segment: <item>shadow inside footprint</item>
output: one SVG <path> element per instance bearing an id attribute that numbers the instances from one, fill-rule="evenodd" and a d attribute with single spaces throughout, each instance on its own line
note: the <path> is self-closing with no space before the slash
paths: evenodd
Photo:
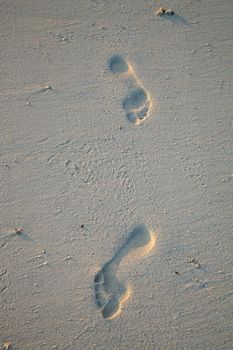
<path id="1" fill-rule="evenodd" d="M 114 296 L 112 296 L 104 307 L 102 311 L 102 314 L 103 318 L 108 319 L 112 317 L 118 313 L 120 309 L 120 304 L 118 298 Z"/>
<path id="2" fill-rule="evenodd" d="M 103 266 L 102 270 L 98 272 L 94 279 L 95 287 L 95 298 L 97 307 L 102 309 L 102 314 L 103 318 L 107 318 L 108 319 L 112 318 L 121 311 L 121 301 L 127 293 L 127 288 L 117 279 L 115 271 L 116 266 L 114 264 L 112 260 Z"/>
<path id="3" fill-rule="evenodd" d="M 95 287 L 95 291 L 96 303 L 97 307 L 101 308 L 105 306 L 106 302 L 106 299 L 104 297 L 104 293 L 105 293 L 103 284 L 96 284 Z"/>
<path id="4" fill-rule="evenodd" d="M 109 68 L 112 73 L 120 73 L 127 72 L 129 68 L 127 63 L 122 57 L 118 55 L 115 55 L 110 59 L 109 64 Z"/>
<path id="5" fill-rule="evenodd" d="M 130 234 L 124 246 L 127 247 L 128 251 L 129 251 L 134 248 L 134 249 L 147 246 L 151 241 L 151 234 L 146 225 L 145 224 L 141 224 L 134 228 L 134 229 Z"/>
<path id="6" fill-rule="evenodd" d="M 124 109 L 128 111 L 140 108 L 141 107 L 145 104 L 148 98 L 147 94 L 143 88 L 139 88 L 135 90 L 132 90 L 123 101 L 123 105 Z"/>

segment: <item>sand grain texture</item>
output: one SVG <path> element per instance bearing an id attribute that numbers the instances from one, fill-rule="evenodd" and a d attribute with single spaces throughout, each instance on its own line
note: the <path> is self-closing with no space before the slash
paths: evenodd
<path id="1" fill-rule="evenodd" d="M 232 0 L 170 1 L 161 2 L 85 0 L 50 1 L 2 0 L 0 15 L 0 52 L 1 158 L 0 175 L 1 179 L 0 268 L 0 345 L 10 341 L 13 349 L 73 349 L 92 350 L 151 349 L 232 350 L 232 250 L 232 110 L 233 4 Z M 125 304 L 123 312 L 112 320 L 104 319 L 95 302 L 95 275 L 124 245 L 133 229 L 142 223 L 156 233 L 157 243 L 151 253 L 138 259 L 123 258 L 117 269 L 117 278 L 130 287 L 130 297 Z M 111 57 L 123 57 L 122 71 L 110 69 Z M 156 16 L 155 11 L 163 5 L 175 11 L 173 16 Z M 11 230 L 23 227 L 23 233 L 18 235 Z M 151 103 L 147 110 L 142 107 L 147 101 Z"/>

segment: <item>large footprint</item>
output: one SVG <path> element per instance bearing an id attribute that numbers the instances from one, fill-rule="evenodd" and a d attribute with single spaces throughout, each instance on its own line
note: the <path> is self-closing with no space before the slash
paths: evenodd
<path id="1" fill-rule="evenodd" d="M 126 242 L 118 251 L 110 261 L 108 261 L 96 275 L 94 279 L 95 289 L 95 297 L 97 306 L 101 309 L 102 316 L 106 319 L 112 319 L 121 313 L 123 304 L 130 296 L 130 289 L 117 279 L 116 274 L 117 268 L 123 258 L 131 252 L 135 250 L 140 250 L 143 255 L 148 253 L 155 245 L 156 239 L 154 232 L 150 231 L 145 224 L 141 224 L 135 228 L 130 234 Z"/>
<path id="2" fill-rule="evenodd" d="M 122 104 L 124 109 L 125 109 L 128 120 L 136 125 L 140 125 L 148 116 L 152 105 L 151 100 L 149 95 L 146 91 L 142 86 L 131 65 L 125 61 L 122 57 L 118 55 L 114 55 L 109 61 L 109 68 L 112 73 L 124 75 L 125 81 L 129 89 L 129 91 L 127 95 L 124 99 Z"/>

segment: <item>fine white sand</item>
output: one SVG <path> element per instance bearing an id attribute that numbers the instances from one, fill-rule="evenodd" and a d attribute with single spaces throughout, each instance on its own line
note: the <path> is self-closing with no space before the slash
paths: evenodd
<path id="1" fill-rule="evenodd" d="M 116 0 L 2 0 L 0 15 L 0 75 L 1 137 L 0 318 L 0 347 L 18 350 L 47 349 L 115 350 L 128 349 L 194 350 L 213 349 L 229 350 L 233 348 L 232 331 L 233 327 L 232 200 L 233 171 L 232 166 L 233 54 L 233 0 L 167 0 L 162 1 Z M 175 15 L 156 16 L 155 12 L 161 5 L 174 9 Z M 19 227 L 24 228 L 21 234 L 14 231 Z"/>

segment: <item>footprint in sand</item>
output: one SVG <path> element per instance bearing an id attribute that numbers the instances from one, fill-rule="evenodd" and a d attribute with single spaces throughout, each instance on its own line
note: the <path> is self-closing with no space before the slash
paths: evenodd
<path id="1" fill-rule="evenodd" d="M 109 59 L 109 68 L 112 73 L 122 75 L 129 90 L 127 96 L 123 100 L 122 105 L 126 112 L 127 117 L 130 122 L 136 125 L 140 125 L 148 116 L 152 106 L 151 99 L 148 93 L 142 86 L 131 65 L 125 61 L 120 55 L 115 55 Z"/>
<path id="2" fill-rule="evenodd" d="M 123 304 L 130 296 L 130 289 L 117 279 L 116 272 L 117 274 L 117 269 L 121 261 L 125 256 L 134 251 L 137 251 L 137 255 L 139 254 L 139 250 L 143 255 L 148 253 L 155 245 L 156 239 L 154 232 L 150 231 L 145 224 L 142 224 L 133 229 L 124 245 L 120 248 L 110 261 L 108 261 L 96 275 L 94 279 L 96 304 L 101 310 L 102 315 L 104 319 L 113 319 L 121 313 Z"/>

